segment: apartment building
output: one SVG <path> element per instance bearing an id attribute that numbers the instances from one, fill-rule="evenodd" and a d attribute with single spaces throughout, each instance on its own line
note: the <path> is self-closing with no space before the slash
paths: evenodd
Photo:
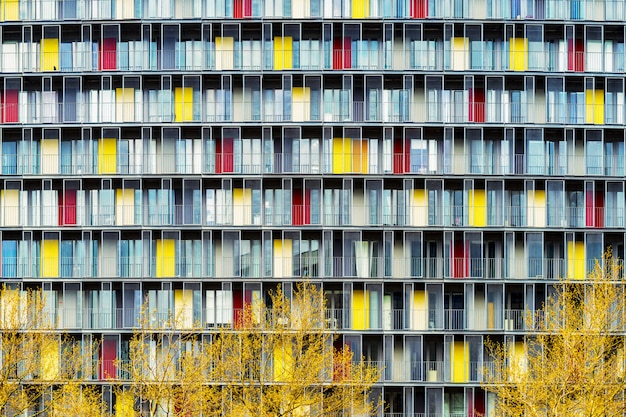
<path id="1" fill-rule="evenodd" d="M 389 417 L 473 416 L 475 412 L 490 414 L 494 399 L 480 388 L 481 369 L 490 362 L 483 345 L 486 336 L 522 350 L 524 309 L 538 309 L 558 277 L 582 279 L 607 247 L 624 257 L 624 118 L 625 6 L 623 0 L 0 0 L 0 152 L 1 281 L 45 292 L 49 310 L 60 326 L 86 342 L 103 336 L 92 379 L 100 381 L 112 409 L 116 400 L 106 385 L 120 376 L 116 363 L 128 356 L 128 343 L 143 303 L 166 317 L 175 312 L 208 328 L 231 323 L 236 312 L 280 283 L 287 289 L 303 277 L 322 285 L 327 295 L 328 319 L 342 334 L 340 341 L 384 370 L 375 392 L 383 396 Z"/>

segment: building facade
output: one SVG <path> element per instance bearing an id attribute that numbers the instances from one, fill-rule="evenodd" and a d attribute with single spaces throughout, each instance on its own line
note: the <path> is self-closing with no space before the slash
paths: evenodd
<path id="1" fill-rule="evenodd" d="M 490 414 L 494 400 L 480 388 L 480 371 L 488 362 L 483 345 L 486 335 L 520 349 L 525 331 L 524 308 L 538 309 L 556 278 L 583 278 L 607 247 L 624 258 L 624 81 L 625 5 L 617 0 L 0 0 L 1 175 L 0 180 L 1 270 L 3 282 L 42 289 L 58 325 L 86 341 L 103 337 L 93 379 L 109 379 L 128 352 L 128 342 L 143 302 L 165 316 L 175 311 L 209 328 L 231 323 L 236 312 L 281 282 L 287 288 L 302 278 L 321 283 L 327 296 L 328 320 L 342 333 L 341 341 L 384 370 L 376 390 L 386 402 L 388 416 L 473 416 L 475 411 Z"/>

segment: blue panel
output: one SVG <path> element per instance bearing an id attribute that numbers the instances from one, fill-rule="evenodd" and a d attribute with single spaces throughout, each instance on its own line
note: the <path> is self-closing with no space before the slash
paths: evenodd
<path id="1" fill-rule="evenodd" d="M 17 277 L 17 241 L 2 241 L 2 276 L 5 278 L 13 278 Z"/>
<path id="2" fill-rule="evenodd" d="M 73 267 L 73 260 L 74 262 L 73 253 L 74 241 L 62 240 L 60 249 L 61 263 L 61 277 L 67 278 L 68 277 L 72 277 Z"/>
<path id="3" fill-rule="evenodd" d="M 73 59 L 72 48 L 72 43 L 60 43 L 60 67 L 61 71 L 72 71 L 73 66 L 72 63 Z"/>
<path id="4" fill-rule="evenodd" d="M 13 175 L 17 174 L 17 141 L 7 141 L 2 143 L 2 173 L 6 175 Z"/>

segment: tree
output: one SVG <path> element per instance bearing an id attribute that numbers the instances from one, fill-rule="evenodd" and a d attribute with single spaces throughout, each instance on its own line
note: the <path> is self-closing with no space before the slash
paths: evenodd
<path id="1" fill-rule="evenodd" d="M 208 416 L 334 416 L 346 412 L 352 415 L 370 415 L 381 405 L 378 398 L 370 398 L 372 385 L 380 376 L 379 370 L 354 356 L 346 346 L 336 347 L 334 343 L 336 336 L 325 319 L 325 300 L 322 290 L 309 283 L 299 283 L 290 298 L 283 293 L 280 286 L 269 294 L 268 306 L 261 299 L 254 300 L 236 315 L 233 325 L 200 331 L 200 327 L 175 331 L 155 328 L 150 319 L 144 319 L 141 328 L 134 334 L 130 344 L 129 383 L 126 387 L 150 415 L 185 416 L 199 415 Z M 167 324 L 180 323 L 180 318 L 175 318 Z"/>
<path id="2" fill-rule="evenodd" d="M 492 366 L 485 368 L 483 388 L 497 395 L 495 416 L 622 416 L 626 409 L 625 348 L 625 318 L 626 286 L 623 278 L 620 261 L 614 258 L 609 249 L 601 263 L 597 261 L 586 281 L 561 280 L 555 287 L 555 292 L 549 296 L 540 310 L 534 313 L 528 312 L 525 325 L 534 331 L 526 336 L 523 344 L 487 342 L 487 351 L 493 359 Z"/>
<path id="3" fill-rule="evenodd" d="M 66 334 L 56 329 L 56 324 L 46 306 L 46 301 L 41 291 L 30 289 L 23 290 L 5 285 L 0 290 L 0 415 L 11 416 L 23 415 L 27 410 L 30 416 L 36 414 L 91 416 L 101 415 L 101 404 L 98 393 L 89 388 L 83 396 L 83 371 L 86 359 L 92 356 Z M 60 412 L 61 401 L 73 411 L 69 413 Z"/>
<path id="4" fill-rule="evenodd" d="M 54 390 L 50 401 L 50 405 L 47 409 L 47 415 L 50 417 L 106 417 L 107 413 L 103 411 L 102 392 L 95 386 L 83 385 L 80 381 L 72 380 L 64 384 L 59 386 Z"/>

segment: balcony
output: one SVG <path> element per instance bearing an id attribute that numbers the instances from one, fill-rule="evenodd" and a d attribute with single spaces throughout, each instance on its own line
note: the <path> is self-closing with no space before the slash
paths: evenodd
<path id="1" fill-rule="evenodd" d="M 509 309 L 505 309 L 504 314 L 504 331 L 520 331 L 525 330 L 526 311 L 517 309 L 513 310 Z"/>

